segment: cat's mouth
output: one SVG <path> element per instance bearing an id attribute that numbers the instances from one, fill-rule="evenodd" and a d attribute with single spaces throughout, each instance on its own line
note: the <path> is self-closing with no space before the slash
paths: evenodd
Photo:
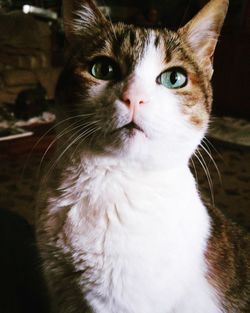
<path id="1" fill-rule="evenodd" d="M 131 130 L 135 129 L 140 131 L 143 132 L 142 128 L 135 123 L 136 122 L 131 121 L 131 122 L 123 126 L 122 129 L 125 129 L 123 128 L 130 130 Z"/>
<path id="2" fill-rule="evenodd" d="M 133 121 L 132 121 L 128 123 L 118 128 L 117 128 L 110 133 L 116 133 L 120 132 L 125 131 L 126 133 L 129 137 L 135 135 L 137 131 L 138 132 L 145 134 L 144 130 L 138 125 Z"/>
<path id="3" fill-rule="evenodd" d="M 144 132 L 142 128 L 134 122 L 132 120 L 130 123 L 126 124 L 123 126 L 117 129 L 117 131 L 120 130 L 126 129 L 130 131 L 137 130 L 141 132 Z"/>

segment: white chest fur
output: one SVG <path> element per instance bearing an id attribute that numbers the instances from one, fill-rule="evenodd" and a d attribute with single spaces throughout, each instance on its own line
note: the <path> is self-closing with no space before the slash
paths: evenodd
<path id="1" fill-rule="evenodd" d="M 124 169 L 117 172 L 110 169 L 90 171 L 91 175 L 85 173 L 78 176 L 73 187 L 69 191 L 66 187 L 68 182 L 62 187 L 65 191 L 62 197 L 50 202 L 56 215 L 55 207 L 59 209 L 65 206 L 70 206 L 61 235 L 63 243 L 71 254 L 77 271 L 84 271 L 79 282 L 85 293 L 87 300 L 96 313 L 200 313 L 220 313 L 213 291 L 205 279 L 206 267 L 203 255 L 209 233 L 209 219 L 206 211 L 198 196 L 193 178 L 187 167 L 177 170 L 147 174 L 132 174 Z"/>

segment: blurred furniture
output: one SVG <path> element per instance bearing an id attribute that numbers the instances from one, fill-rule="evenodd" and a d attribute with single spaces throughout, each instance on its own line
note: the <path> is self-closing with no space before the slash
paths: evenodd
<path id="1" fill-rule="evenodd" d="M 55 144 L 51 144 L 55 138 L 55 131 L 52 124 L 46 125 L 42 125 L 26 127 L 26 131 L 32 131 L 33 135 L 26 137 L 20 138 L 4 141 L 0 141 L 0 160 L 5 160 L 9 159 L 22 158 L 24 159 L 28 157 L 32 157 L 37 156 L 41 158 L 46 151 L 46 156 L 49 157 L 55 148 Z M 50 145 L 52 146 L 48 149 Z"/>

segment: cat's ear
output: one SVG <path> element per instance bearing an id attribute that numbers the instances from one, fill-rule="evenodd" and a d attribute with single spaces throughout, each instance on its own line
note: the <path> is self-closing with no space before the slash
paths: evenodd
<path id="1" fill-rule="evenodd" d="M 227 0 L 210 0 L 198 13 L 193 19 L 188 22 L 185 26 L 178 30 L 179 34 L 183 37 L 196 55 L 197 55 L 198 61 L 207 73 L 211 79 L 213 72 L 213 58 L 214 52 L 218 39 L 225 17 L 227 12 L 229 1 Z"/>
<path id="2" fill-rule="evenodd" d="M 63 0 L 63 16 L 65 36 L 69 41 L 76 36 L 86 31 L 90 31 L 92 29 L 96 27 L 100 27 L 106 20 L 106 19 L 99 9 L 97 5 L 94 0 Z"/>

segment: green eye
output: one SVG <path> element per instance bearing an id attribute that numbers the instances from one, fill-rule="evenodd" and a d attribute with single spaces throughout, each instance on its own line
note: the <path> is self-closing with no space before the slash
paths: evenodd
<path id="1" fill-rule="evenodd" d="M 159 77 L 159 83 L 166 87 L 170 89 L 176 89 L 184 87 L 187 83 L 187 81 L 188 81 L 186 72 L 183 69 L 179 68 L 173 68 L 171 69 L 166 71 L 162 73 Z"/>
<path id="2" fill-rule="evenodd" d="M 115 78 L 116 78 L 117 74 L 116 66 L 112 60 L 108 58 L 101 58 L 92 63 L 92 64 L 90 68 L 90 72 L 92 76 L 98 79 L 103 80 L 111 80 Z"/>

